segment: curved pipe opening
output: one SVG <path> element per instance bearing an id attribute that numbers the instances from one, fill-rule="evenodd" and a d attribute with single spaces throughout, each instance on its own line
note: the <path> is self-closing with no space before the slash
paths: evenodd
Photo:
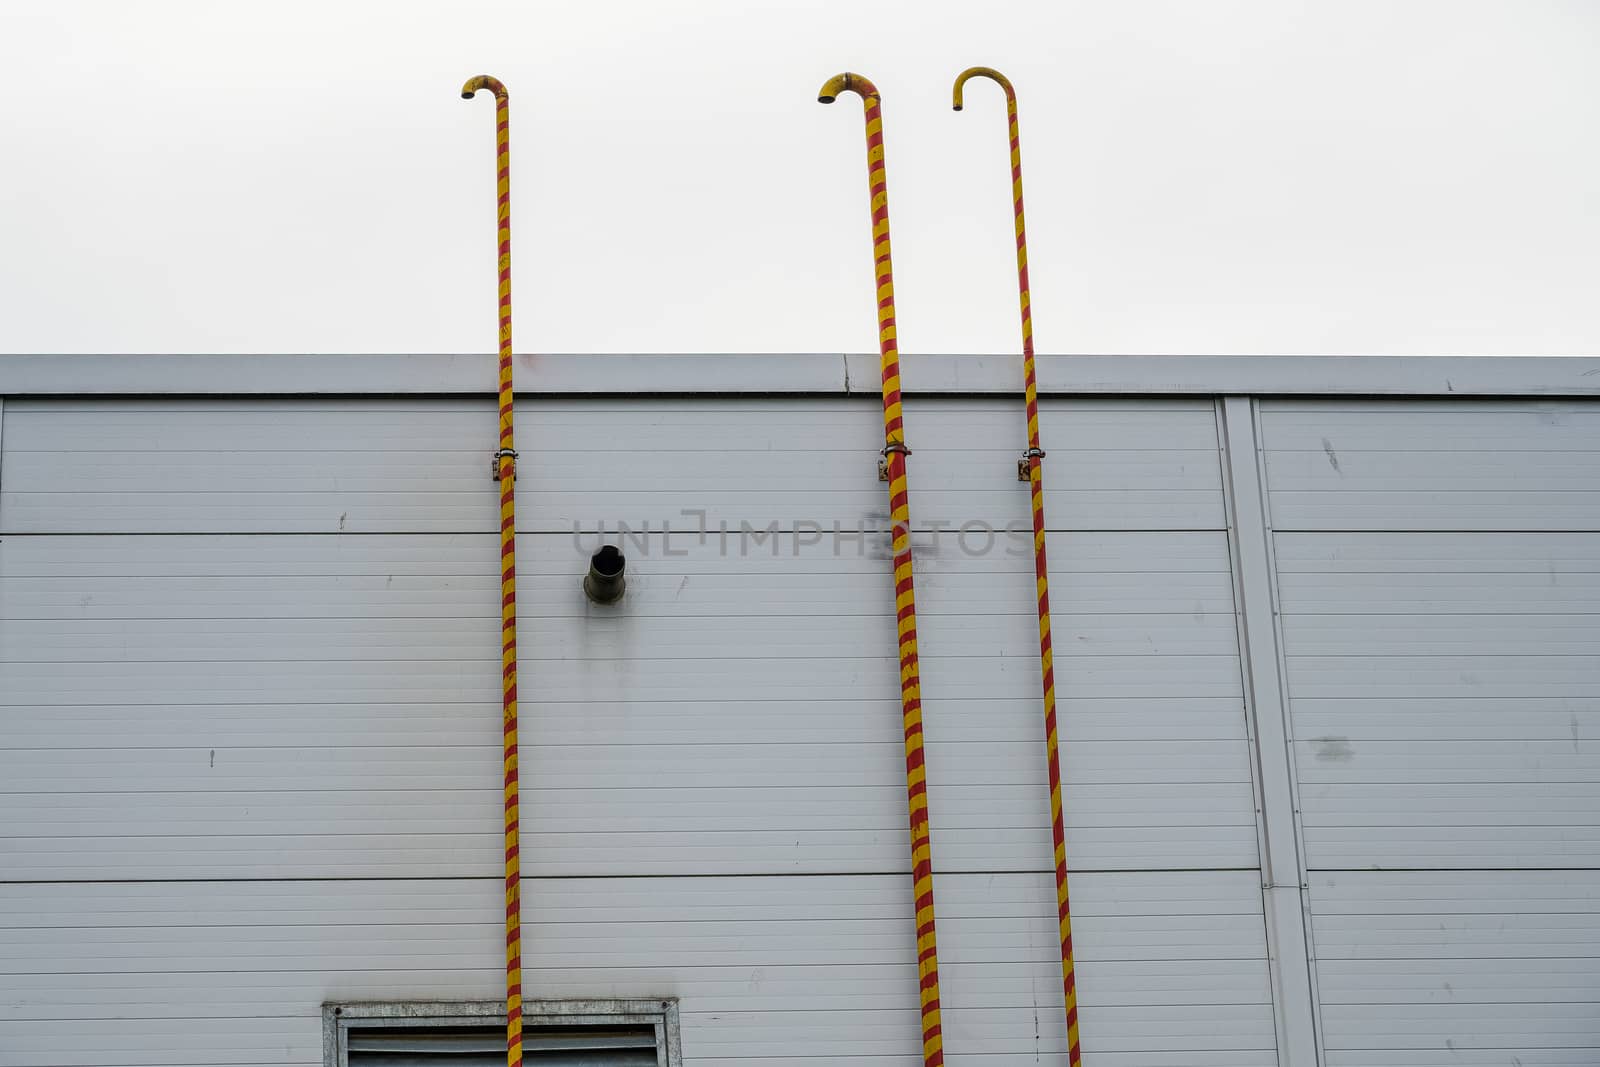
<path id="1" fill-rule="evenodd" d="M 1015 100 L 1014 88 L 1007 77 L 993 68 L 978 66 L 969 68 L 960 74 L 953 85 L 952 96 L 952 106 L 955 111 L 963 111 L 963 90 L 967 81 L 975 77 L 988 78 L 1001 86 L 1009 100 Z"/>
<path id="2" fill-rule="evenodd" d="M 870 80 L 858 74 L 845 72 L 828 79 L 820 89 L 818 95 L 818 102 L 825 104 L 834 103 L 843 92 L 854 92 L 861 96 L 865 102 L 870 98 L 880 98 L 879 92 Z"/>
<path id="3" fill-rule="evenodd" d="M 486 89 L 490 91 L 498 98 L 508 98 L 508 92 L 505 86 L 495 77 L 488 75 L 479 75 L 468 79 L 461 89 L 461 98 L 471 100 L 480 89 Z"/>

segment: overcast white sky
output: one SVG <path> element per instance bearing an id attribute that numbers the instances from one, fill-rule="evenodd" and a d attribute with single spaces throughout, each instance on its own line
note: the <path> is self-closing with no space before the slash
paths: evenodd
<path id="1" fill-rule="evenodd" d="M 903 350 L 1009 352 L 1017 346 L 1003 108 L 997 87 L 974 82 L 963 114 L 949 111 L 949 82 L 967 64 L 995 65 L 1019 86 L 1037 332 L 1041 352 L 1600 354 L 1600 1 L 919 2 L 612 0 L 604 3 L 4 2 L 0 7 L 0 350 L 144 352 L 485 351 L 494 349 L 492 103 L 457 96 L 467 75 L 494 73 L 512 90 L 515 340 L 518 351 L 868 351 L 875 347 L 861 111 L 854 96 L 822 108 L 814 94 L 826 76 L 855 69 L 883 90 Z"/>

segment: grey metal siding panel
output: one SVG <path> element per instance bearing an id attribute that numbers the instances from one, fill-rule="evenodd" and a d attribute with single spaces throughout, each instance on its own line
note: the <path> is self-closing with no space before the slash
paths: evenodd
<path id="1" fill-rule="evenodd" d="M 485 427 L 494 428 L 492 408 L 478 401 L 16 401 L 9 412 L 7 472 L 0 513 L 6 532 L 140 532 L 495 532 L 495 486 L 487 477 Z M 622 522 L 694 529 L 688 510 L 704 511 L 712 528 L 813 523 L 825 529 L 885 528 L 885 497 L 869 457 L 883 444 L 870 401 L 775 399 L 738 402 L 687 399 L 654 402 L 581 400 L 521 404 L 517 446 L 529 458 L 519 469 L 519 530 L 563 533 Z M 1050 446 L 1074 460 L 1051 465 L 1049 477 L 1057 529 L 1220 529 L 1223 525 L 1211 405 L 1197 401 L 1057 401 L 1045 406 L 1062 430 Z M 906 412 L 907 436 L 918 456 L 913 477 L 918 528 L 978 521 L 1027 528 L 1027 498 L 1005 479 L 1014 462 L 1021 422 L 1013 408 L 996 401 L 934 399 Z"/>
<path id="2" fill-rule="evenodd" d="M 1594 1062 L 1600 1015 L 1594 1000 L 1600 984 L 1600 871 L 1545 871 L 1407 872 L 1317 875 L 1313 881 L 1318 952 L 1331 1063 L 1380 1063 L 1372 1049 L 1391 1049 L 1381 1063 L 1432 1064 L 1453 1048 L 1462 1063 L 1578 1064 Z"/>
<path id="3" fill-rule="evenodd" d="M 0 563 L 10 621 L 0 628 L 0 722 L 31 746 L 0 754 L 0 790 L 17 794 L 0 815 L 20 875 L 158 877 L 492 873 L 499 869 L 497 696 L 492 541 L 485 537 L 29 537 L 14 540 Z M 566 537 L 523 538 L 524 665 L 533 680 L 523 712 L 542 742 L 526 751 L 529 868 L 543 874 L 870 871 L 907 864 L 889 585 L 883 562 L 811 545 L 802 556 L 723 558 L 716 543 L 634 555 L 628 610 L 592 618 L 576 584 L 585 558 Z M 1219 534 L 1056 534 L 1059 661 L 1074 863 L 1092 869 L 1254 865 L 1254 826 L 1224 542 Z M 941 869 L 1021 870 L 1049 858 L 1035 675 L 1030 561 L 1001 553 L 969 559 L 947 534 L 924 556 L 923 639 L 933 816 Z"/>
<path id="4" fill-rule="evenodd" d="M 1489 533 L 1279 533 L 1280 579 L 1308 846 L 1313 867 L 1568 867 L 1600 863 L 1600 762 L 1586 744 L 1600 733 L 1600 665 L 1594 607 L 1599 602 L 1600 534 Z"/>
<path id="5" fill-rule="evenodd" d="M 1600 406 L 1584 401 L 1280 401 L 1264 403 L 1262 413 L 1272 517 L 1275 530 L 1403 531 L 1600 530 Z"/>
<path id="6" fill-rule="evenodd" d="M 1589 1063 L 1600 1053 L 1600 997 L 1593 976 L 1600 964 L 1600 752 L 1592 744 L 1600 725 L 1600 666 L 1593 612 L 1600 601 L 1599 406 L 1592 403 L 1274 401 L 1263 404 L 1279 590 L 1322 1010 L 1329 1067 Z"/>
<path id="7" fill-rule="evenodd" d="M 0 976 L 0 1048 L 38 1053 L 37 1064 L 74 1062 L 66 1050 L 99 1041 L 104 1063 L 217 1063 L 254 1050 L 255 1062 L 310 1063 L 324 999 L 495 997 L 503 978 L 494 958 L 502 937 L 497 879 L 0 886 L 0 939 L 6 964 Z M 525 981 L 535 996 L 680 996 L 688 1061 L 777 1059 L 801 1050 L 813 1058 L 881 1057 L 892 1063 L 917 1044 L 915 953 L 908 896 L 901 876 L 530 880 L 525 883 Z M 1074 885 L 1086 1013 L 1096 1017 L 1089 1052 L 1200 1050 L 1199 1063 L 1270 1063 L 1272 1036 L 1257 887 L 1248 872 L 1083 874 Z M 939 875 L 948 1041 L 954 1055 L 1064 1052 L 1064 1023 L 1034 1000 L 1059 980 L 1053 951 L 1054 891 L 1049 875 Z M 168 1018 L 178 998 L 191 998 L 195 1019 L 214 1014 L 240 1020 L 239 1031 Z M 1232 1059 L 1203 1056 L 1207 1051 L 1246 1050 Z M 126 1044 L 108 1044 L 120 1022 Z"/>
<path id="8" fill-rule="evenodd" d="M 29 740 L 0 753 L 0 837 L 7 854 L 6 916 L 27 920 L 69 906 L 81 919 L 11 930 L 0 1045 L 40 1064 L 83 1054 L 101 1062 L 313 1062 L 321 1000 L 494 997 L 498 990 L 499 767 L 492 486 L 485 471 L 491 410 L 477 399 L 21 402 L 8 406 L 0 513 L 0 734 Z M 829 524 L 856 531 L 882 509 L 875 410 L 864 399 L 525 402 L 521 431 L 524 854 L 529 990 L 559 996 L 682 995 L 688 1061 L 896 1064 L 916 1058 L 916 1011 L 890 579 L 878 534 L 834 545 Z M 1049 402 L 1057 647 L 1086 1048 L 1105 1067 L 1276 1063 L 1215 421 L 1208 401 L 1115 400 Z M 978 519 L 1003 530 L 987 553 L 956 532 L 920 535 L 924 677 L 950 1063 L 1021 1062 L 1062 1050 L 1031 578 L 1026 534 L 1027 489 L 1014 481 L 1020 404 L 943 398 L 911 406 L 915 511 L 928 524 Z M 630 597 L 621 611 L 589 608 L 576 587 L 585 553 L 569 530 L 651 519 L 658 533 L 630 548 Z M 167 1018 L 183 996 L 217 1008 L 217 1027 Z M 740 532 L 740 522 L 789 530 L 780 546 Z M 702 543 L 683 508 L 706 508 L 712 531 Z M 226 1020 L 247 1019 L 231 1052 Z"/>

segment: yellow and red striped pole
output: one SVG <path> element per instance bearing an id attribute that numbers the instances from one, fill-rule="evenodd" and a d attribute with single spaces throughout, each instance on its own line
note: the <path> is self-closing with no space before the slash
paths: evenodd
<path id="1" fill-rule="evenodd" d="M 1004 89 L 1007 105 L 1024 370 L 1028 447 L 1024 457 L 1030 482 L 1036 570 L 1036 586 L 1047 759 L 1064 998 L 1070 1067 L 1079 1067 L 1081 1060 L 1064 830 L 1048 586 L 1048 573 L 1041 464 L 1045 454 L 1040 445 L 1036 379 L 1024 215 L 1017 105 L 1013 86 L 1004 75 L 988 67 L 972 67 L 960 74 L 953 86 L 953 108 L 958 111 L 963 107 L 963 86 L 972 77 L 987 77 Z"/>
<path id="2" fill-rule="evenodd" d="M 884 457 L 889 487 L 910 836 L 913 871 L 924 1067 L 936 1067 L 944 1063 L 941 1020 L 930 834 L 927 801 L 906 457 L 910 454 L 904 440 L 880 99 L 879 91 L 867 78 L 848 72 L 829 79 L 819 91 L 818 101 L 831 104 L 841 92 L 853 91 L 862 97 L 865 114 L 868 170 L 878 312 L 885 439 Z"/>
<path id="3" fill-rule="evenodd" d="M 521 976 L 517 674 L 515 553 L 515 460 L 513 424 L 513 381 L 510 252 L 509 107 L 507 88 L 492 76 L 480 75 L 466 81 L 460 95 L 469 100 L 482 88 L 494 93 L 496 108 L 496 157 L 499 351 L 498 378 L 499 447 L 495 455 L 495 474 L 500 486 L 500 528 L 503 712 L 506 975 L 507 1005 L 507 1060 L 509 1067 L 522 1067 L 522 999 Z"/>

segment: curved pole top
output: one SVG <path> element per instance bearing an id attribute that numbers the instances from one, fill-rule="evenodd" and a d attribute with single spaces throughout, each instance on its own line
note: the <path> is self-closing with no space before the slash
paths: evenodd
<path id="1" fill-rule="evenodd" d="M 461 95 L 463 99 L 472 99 L 480 89 L 486 89 L 492 92 L 498 101 L 508 100 L 508 92 L 504 84 L 494 77 L 489 75 L 480 75 L 469 78 L 462 88 Z"/>
<path id="2" fill-rule="evenodd" d="M 996 82 L 1002 87 L 1009 101 L 1015 101 L 1015 93 L 1011 82 L 1001 73 L 989 67 L 975 66 L 963 71 L 955 81 L 952 94 L 953 109 L 960 112 L 963 108 L 963 87 L 968 80 L 975 77 L 987 78 Z"/>
<path id="3" fill-rule="evenodd" d="M 855 92 L 863 98 L 864 104 L 876 100 L 881 101 L 881 96 L 875 85 L 862 75 L 846 72 L 830 78 L 819 90 L 818 101 L 825 104 L 832 104 L 839 95 L 846 91 Z"/>

